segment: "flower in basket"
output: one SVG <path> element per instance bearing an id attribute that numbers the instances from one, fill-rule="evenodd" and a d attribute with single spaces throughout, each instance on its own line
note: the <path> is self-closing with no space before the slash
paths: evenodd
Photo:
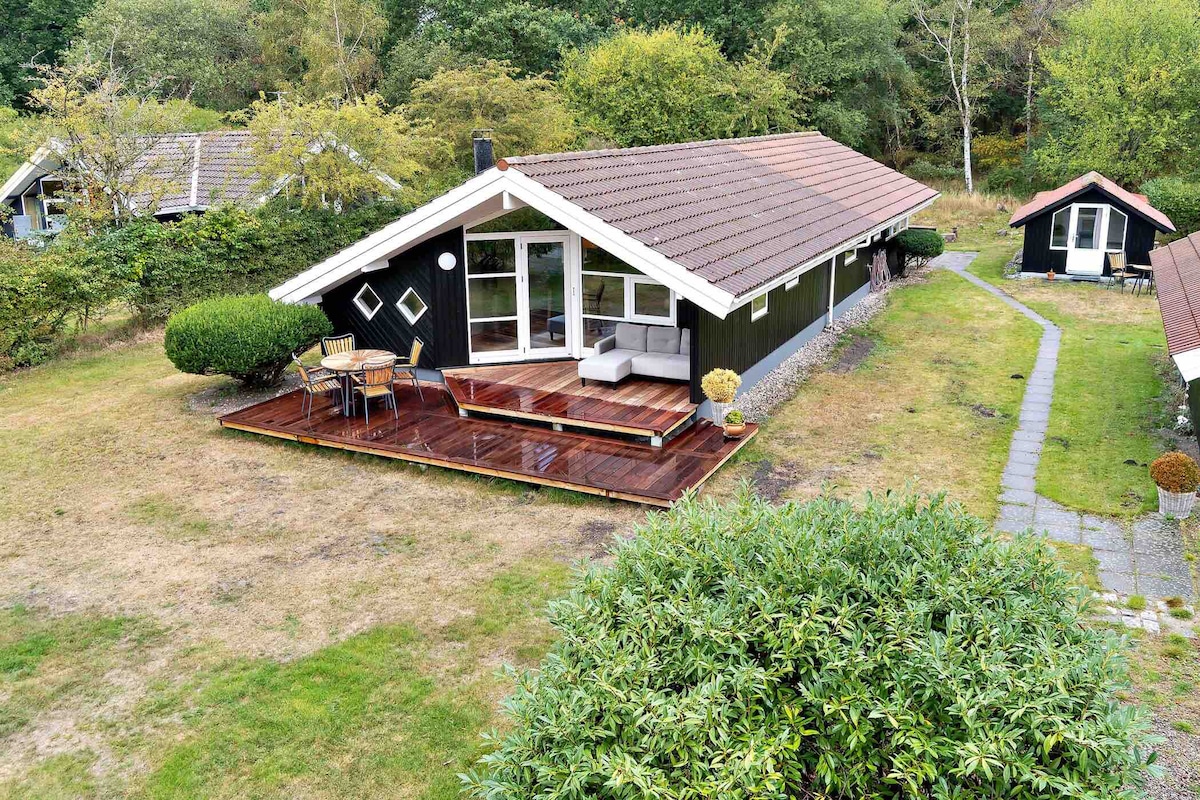
<path id="1" fill-rule="evenodd" d="M 715 403 L 732 403 L 737 391 L 741 384 L 741 378 L 737 373 L 728 369 L 718 368 L 712 370 L 703 376 L 701 383 L 702 390 L 708 399 Z"/>
<path id="2" fill-rule="evenodd" d="M 727 425 L 736 426 L 744 424 L 745 420 L 743 412 L 735 409 L 728 412 L 725 416 L 724 421 Z"/>
<path id="3" fill-rule="evenodd" d="M 1150 467 L 1150 474 L 1156 485 L 1166 491 L 1178 494 L 1194 493 L 1200 484 L 1200 468 L 1192 458 L 1181 452 L 1176 451 L 1166 453 L 1153 461 Z"/>

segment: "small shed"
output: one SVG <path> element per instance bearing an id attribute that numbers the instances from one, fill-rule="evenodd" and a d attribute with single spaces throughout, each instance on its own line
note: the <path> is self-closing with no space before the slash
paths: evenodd
<path id="1" fill-rule="evenodd" d="M 1200 231 L 1151 252 L 1150 260 L 1154 269 L 1155 283 L 1169 353 L 1188 389 L 1189 406 L 1193 423 L 1200 423 Z"/>
<path id="2" fill-rule="evenodd" d="M 1009 223 L 1012 228 L 1025 227 L 1022 272 L 1039 273 L 1053 272 L 1085 278 L 1097 278 L 1110 274 L 1109 254 L 1124 252 L 1127 264 L 1147 264 L 1158 232 L 1173 233 L 1176 228 L 1168 217 L 1150 204 L 1146 196 L 1130 192 L 1098 173 L 1092 171 L 1052 191 L 1040 192 L 1030 201 L 1016 210 Z"/>

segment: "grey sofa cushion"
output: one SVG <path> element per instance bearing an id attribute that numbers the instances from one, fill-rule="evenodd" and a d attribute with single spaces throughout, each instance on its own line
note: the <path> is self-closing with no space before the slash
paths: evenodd
<path id="1" fill-rule="evenodd" d="M 679 352 L 680 355 L 690 355 L 690 329 L 681 329 L 681 334 Z"/>
<path id="2" fill-rule="evenodd" d="M 631 350 L 645 352 L 647 339 L 647 326 L 628 323 L 618 323 L 615 328 L 616 346 L 619 349 Z"/>
<path id="3" fill-rule="evenodd" d="M 677 354 L 655 353 L 644 353 L 632 358 L 632 374 L 676 380 L 688 380 L 690 376 L 689 357 Z"/>
<path id="4" fill-rule="evenodd" d="M 593 355 L 583 360 L 578 363 L 578 374 L 581 379 L 597 380 L 615 383 L 629 376 L 631 372 L 633 359 L 644 354 L 637 351 L 618 349 L 613 349 L 602 353 Z"/>
<path id="5" fill-rule="evenodd" d="M 646 351 L 652 353 L 678 354 L 680 346 L 680 333 L 678 328 L 670 328 L 659 326 L 648 327 L 647 334 L 647 342 Z"/>

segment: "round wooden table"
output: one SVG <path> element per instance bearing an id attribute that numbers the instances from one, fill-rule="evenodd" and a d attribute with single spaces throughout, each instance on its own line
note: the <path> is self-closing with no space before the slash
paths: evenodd
<path id="1" fill-rule="evenodd" d="M 397 358 L 396 354 L 390 351 L 378 349 L 357 349 L 340 353 L 331 354 L 322 358 L 320 364 L 325 369 L 338 374 L 343 384 L 343 412 L 345 416 L 350 416 L 350 397 L 349 376 L 356 372 L 362 371 L 366 363 L 374 361 Z"/>

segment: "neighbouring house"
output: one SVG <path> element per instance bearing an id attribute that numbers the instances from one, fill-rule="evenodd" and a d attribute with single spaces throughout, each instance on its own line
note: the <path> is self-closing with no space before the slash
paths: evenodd
<path id="1" fill-rule="evenodd" d="M 1151 251 L 1150 260 L 1169 353 L 1187 387 L 1190 416 L 1194 426 L 1200 423 L 1200 231 Z"/>
<path id="2" fill-rule="evenodd" d="M 244 129 L 198 133 L 167 134 L 153 137 L 138 162 L 154 177 L 160 191 L 132 198 L 130 211 L 137 213 L 153 208 L 154 217 L 173 220 L 186 213 L 200 213 L 218 205 L 231 204 L 249 207 L 262 204 L 283 190 L 290 180 L 286 177 L 274 182 L 267 190 L 263 190 L 252 147 L 253 135 Z M 0 188 L 0 203 L 8 207 L 12 213 L 0 216 L 4 235 L 18 239 L 59 230 L 63 223 L 62 200 L 56 199 L 63 190 L 59 149 L 52 143 L 38 149 Z M 384 173 L 374 172 L 387 191 L 400 191 L 400 184 Z M 357 155 L 348 148 L 344 148 L 351 159 Z"/>
<path id="3" fill-rule="evenodd" d="M 1112 181 L 1093 171 L 1050 191 L 1039 192 L 1027 203 L 1016 210 L 1009 223 L 1011 228 L 1025 227 L 1021 269 L 1023 273 L 1045 273 L 1050 271 L 1080 278 L 1098 278 L 1110 274 L 1110 254 L 1124 253 L 1127 264 L 1148 265 L 1150 251 L 1154 248 L 1156 232 L 1173 233 L 1176 227 L 1167 216 L 1150 205 L 1146 196 L 1129 192 Z"/>
<path id="4" fill-rule="evenodd" d="M 670 379 L 687 385 L 691 403 L 701 403 L 700 377 L 717 366 L 739 372 L 746 390 L 870 291 L 869 262 L 881 250 L 896 264 L 895 235 L 940 195 L 934 190 L 814 131 L 759 137 L 501 159 L 461 185 L 271 290 L 271 297 L 287 302 L 320 304 L 338 331 L 354 333 L 359 345 L 405 353 L 415 336 L 424 341 L 420 365 L 428 370 L 541 361 L 579 361 L 579 375 L 619 385 L 626 375 Z"/>

